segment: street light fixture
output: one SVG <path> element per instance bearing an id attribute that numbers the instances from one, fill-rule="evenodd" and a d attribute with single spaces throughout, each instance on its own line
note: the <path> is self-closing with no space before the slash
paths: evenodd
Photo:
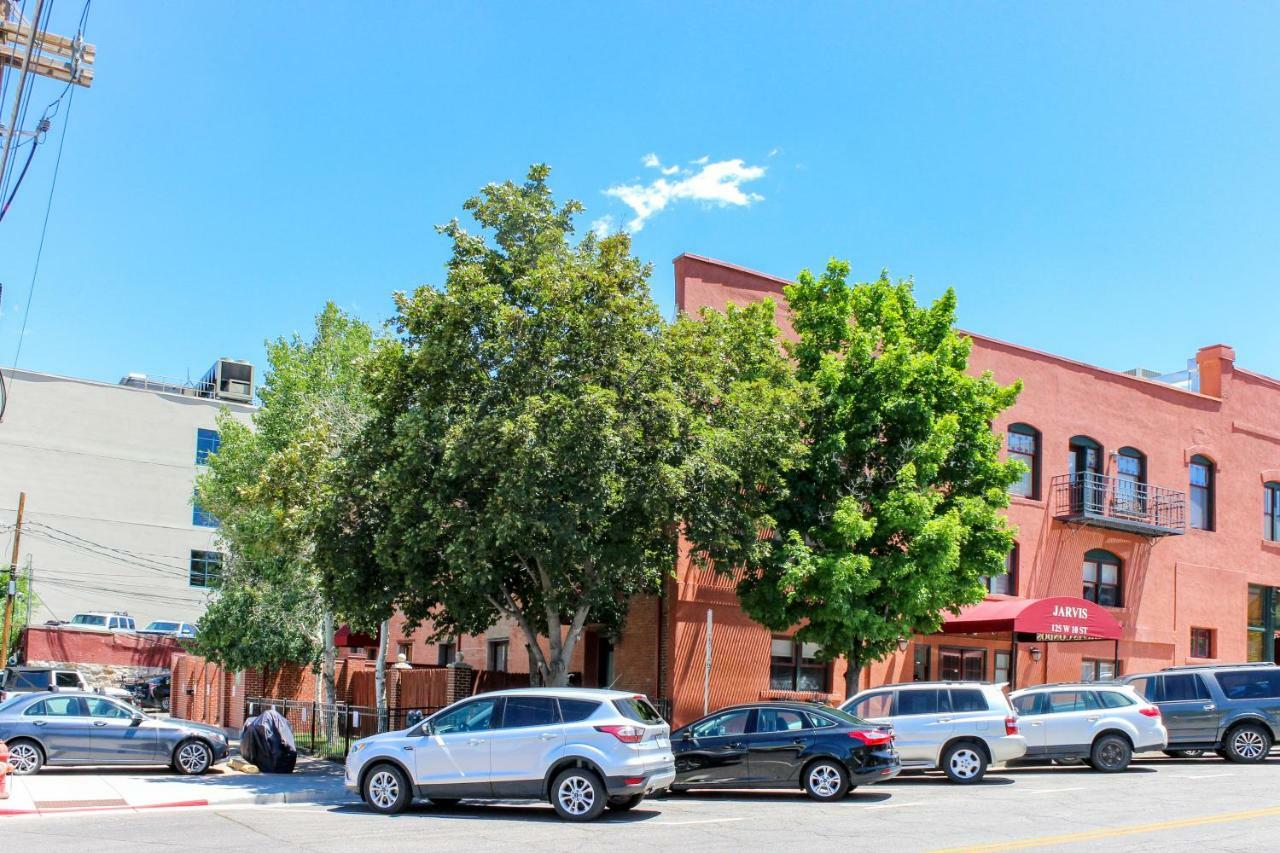
<path id="1" fill-rule="evenodd" d="M 897 647 L 900 652 L 904 652 L 907 650 L 909 642 L 907 638 L 900 636 L 897 641 Z"/>
<path id="2" fill-rule="evenodd" d="M 1042 651 L 1040 647 L 1032 647 L 1030 650 L 1030 656 L 1034 662 L 1040 662 L 1042 655 Z"/>

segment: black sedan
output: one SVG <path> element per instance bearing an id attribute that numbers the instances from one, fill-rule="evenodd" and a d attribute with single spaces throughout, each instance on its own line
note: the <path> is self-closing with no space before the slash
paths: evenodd
<path id="1" fill-rule="evenodd" d="M 801 788 L 813 799 L 824 801 L 839 799 L 857 786 L 894 778 L 901 769 L 891 732 L 831 707 L 791 702 L 766 702 L 725 708 L 673 732 L 672 739 L 677 775 L 672 790 L 731 788 Z"/>

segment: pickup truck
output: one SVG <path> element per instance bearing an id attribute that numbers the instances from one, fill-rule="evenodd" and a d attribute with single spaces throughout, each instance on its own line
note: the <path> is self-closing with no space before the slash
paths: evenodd
<path id="1" fill-rule="evenodd" d="M 44 667 L 9 667 L 0 672 L 0 702 L 14 695 L 37 692 L 59 692 L 63 691 L 94 692 L 131 702 L 133 697 L 127 690 L 116 688 L 92 688 L 79 671 Z"/>

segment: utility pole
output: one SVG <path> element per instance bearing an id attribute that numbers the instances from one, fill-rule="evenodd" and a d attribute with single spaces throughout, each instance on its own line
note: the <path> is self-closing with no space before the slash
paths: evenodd
<path id="1" fill-rule="evenodd" d="M 89 88 L 94 76 L 93 65 L 96 53 L 94 46 L 84 42 L 80 33 L 72 39 L 47 32 L 46 0 L 37 0 L 31 24 L 9 19 L 14 7 L 11 0 L 0 0 L 0 76 L 5 66 L 19 69 L 12 109 L 8 123 L 2 128 L 4 139 L 3 151 L 0 155 L 0 180 L 5 175 L 14 138 L 22 132 L 17 125 L 24 92 L 30 77 L 36 75 Z"/>
<path id="2" fill-rule="evenodd" d="M 7 585 L 3 627 L 3 633 L 0 637 L 0 649 L 7 663 L 10 633 L 12 622 L 12 615 L 17 589 L 17 576 L 21 534 L 26 495 L 23 491 L 19 497 L 14 533 L 12 554 Z"/>

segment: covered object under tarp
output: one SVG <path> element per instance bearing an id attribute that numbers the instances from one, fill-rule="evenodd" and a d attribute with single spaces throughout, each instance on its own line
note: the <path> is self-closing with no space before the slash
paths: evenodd
<path id="1" fill-rule="evenodd" d="M 241 732 L 240 751 L 243 758 L 264 773 L 292 773 L 296 765 L 297 750 L 291 729 L 285 717 L 272 708 L 259 715 L 247 720 Z"/>

